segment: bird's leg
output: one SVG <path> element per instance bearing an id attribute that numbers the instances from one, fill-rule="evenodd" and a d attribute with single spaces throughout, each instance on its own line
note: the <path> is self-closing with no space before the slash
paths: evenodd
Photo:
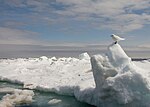
<path id="1" fill-rule="evenodd" d="M 117 40 L 116 42 L 113 43 L 116 44 L 117 44 Z"/>

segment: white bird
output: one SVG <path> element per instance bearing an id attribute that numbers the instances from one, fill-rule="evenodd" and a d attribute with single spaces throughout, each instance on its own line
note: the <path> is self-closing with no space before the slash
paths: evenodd
<path id="1" fill-rule="evenodd" d="M 114 34 L 111 35 L 112 38 L 115 42 L 115 44 L 120 41 L 123 40 L 125 40 L 125 38 L 122 38 Z"/>

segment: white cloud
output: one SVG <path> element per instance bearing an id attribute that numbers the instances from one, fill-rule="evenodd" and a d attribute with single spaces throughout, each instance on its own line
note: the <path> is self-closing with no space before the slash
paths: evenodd
<path id="1" fill-rule="evenodd" d="M 39 33 L 24 30 L 14 29 L 4 27 L 0 27 L 0 43 L 3 44 L 33 44 L 37 43 L 36 37 L 38 34 Z"/>
<path id="2" fill-rule="evenodd" d="M 48 2 L 46 1 L 48 0 L 44 1 L 32 0 L 26 0 L 26 4 L 29 8 L 29 6 L 33 8 L 30 8 L 33 10 L 31 11 L 39 12 L 43 12 L 46 11 L 44 12 L 51 11 L 51 8 L 48 6 L 50 6 Z"/>
<path id="3" fill-rule="evenodd" d="M 108 28 L 114 30 L 118 32 L 127 32 L 132 31 L 137 29 L 141 29 L 144 25 L 145 24 L 149 24 L 150 22 L 150 16 L 147 10 L 149 10 L 150 6 L 150 1 L 148 0 L 55 0 L 59 3 L 61 3 L 69 7 L 65 8 L 67 9 L 57 11 L 58 14 L 70 17 L 70 16 L 74 17 L 74 19 L 78 20 L 91 21 L 91 23 L 99 23 L 95 25 L 100 25 L 96 27 L 103 28 Z"/>
<path id="4" fill-rule="evenodd" d="M 6 3 L 11 6 L 20 7 L 25 7 L 32 12 L 29 14 L 28 12 L 28 17 L 33 17 L 32 21 L 42 21 L 57 24 L 64 24 L 64 22 L 68 22 L 69 23 L 73 21 L 80 21 L 89 23 L 88 27 L 99 29 L 110 29 L 115 31 L 118 33 L 124 33 L 143 28 L 145 24 L 150 24 L 150 10 L 149 12 L 150 6 L 150 0 L 40 0 L 26 0 L 22 1 L 18 0 L 5 0 Z M 68 25 L 64 26 L 67 27 L 67 26 Z"/>
<path id="5" fill-rule="evenodd" d="M 137 47 L 146 48 L 150 48 L 150 43 L 145 43 L 140 45 Z"/>
<path id="6" fill-rule="evenodd" d="M 25 7 L 26 6 L 23 2 L 22 0 L 2 0 L 4 3 L 12 7 Z"/>
<path id="7" fill-rule="evenodd" d="M 81 47 L 86 45 L 88 44 L 78 43 L 79 44 L 75 43 L 71 43 L 73 42 L 68 43 L 64 42 L 54 41 L 39 39 L 39 33 L 30 31 L 17 29 L 4 27 L 0 27 L 0 42 L 1 46 L 3 44 L 9 45 L 7 46 L 12 45 L 16 46 L 19 45 L 25 45 L 25 46 L 27 45 L 32 46 L 30 45 L 46 46 L 67 46 L 65 47 L 70 46 L 74 46 L 79 47 L 77 46 Z"/>

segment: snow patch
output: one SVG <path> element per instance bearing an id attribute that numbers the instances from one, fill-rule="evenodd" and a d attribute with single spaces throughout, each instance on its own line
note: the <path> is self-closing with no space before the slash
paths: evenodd
<path id="1" fill-rule="evenodd" d="M 15 107 L 15 105 L 26 104 L 27 103 L 28 104 L 33 102 L 32 97 L 34 96 L 34 92 L 30 90 L 24 90 L 14 89 L 13 93 L 12 94 L 8 94 L 4 96 L 3 97 L 1 101 L 0 102 L 0 107 Z"/>
<path id="2" fill-rule="evenodd" d="M 59 99 L 53 99 L 49 101 L 48 104 L 53 105 L 59 103 L 61 103 L 63 101 Z"/>
<path id="3" fill-rule="evenodd" d="M 36 89 L 36 85 L 34 84 L 25 84 L 24 83 L 23 88 L 28 89 Z"/>
<path id="4" fill-rule="evenodd" d="M 48 57 L 44 56 L 40 57 L 41 60 L 48 60 Z"/>
<path id="5" fill-rule="evenodd" d="M 14 88 L 4 87 L 6 88 L 0 88 L 0 93 L 13 93 L 14 92 Z"/>
<path id="6" fill-rule="evenodd" d="M 90 60 L 90 57 L 86 51 L 85 53 L 83 53 L 79 55 L 79 59 L 81 60 L 85 59 L 83 60 Z"/>

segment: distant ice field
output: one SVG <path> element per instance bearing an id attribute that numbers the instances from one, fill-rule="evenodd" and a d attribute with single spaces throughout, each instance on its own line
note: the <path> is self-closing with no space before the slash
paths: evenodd
<path id="1" fill-rule="evenodd" d="M 47 46 L 29 45 L 2 45 L 1 43 L 0 48 L 0 58 L 29 58 L 44 56 L 51 57 L 55 56 L 56 57 L 78 57 L 79 54 L 86 52 L 91 56 L 97 54 L 101 54 L 106 53 L 107 49 L 107 46 L 101 45 L 84 45 L 64 46 Z M 135 47 L 124 47 L 124 49 L 128 56 L 132 58 L 150 58 L 150 50 L 149 48 Z"/>
<path id="2" fill-rule="evenodd" d="M 97 54 L 103 54 L 107 51 L 105 50 L 95 50 L 91 51 L 81 50 L 77 50 L 73 51 L 73 50 L 68 51 L 64 50 L 65 51 L 61 50 L 55 51 L 51 50 L 53 51 L 16 51 L 0 52 L 0 56 L 1 60 L 3 58 L 23 58 L 38 57 L 43 56 L 54 57 L 52 56 L 59 57 L 78 57 L 79 54 L 86 52 L 91 56 Z M 150 51 L 126 51 L 126 52 L 128 55 L 129 56 L 132 58 L 137 59 L 146 59 L 150 58 Z"/>

